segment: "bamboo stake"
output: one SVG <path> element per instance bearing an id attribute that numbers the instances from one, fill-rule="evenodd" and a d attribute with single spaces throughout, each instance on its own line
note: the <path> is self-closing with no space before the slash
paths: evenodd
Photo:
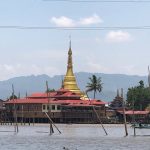
<path id="1" fill-rule="evenodd" d="M 50 121 L 51 124 L 54 125 L 54 126 L 58 131 L 61 135 L 61 132 L 58 128 L 54 123 L 50 117 L 47 113 L 46 111 L 45 113 L 46 115 Z"/>
<path id="2" fill-rule="evenodd" d="M 23 125 L 23 104 L 22 107 L 22 116 L 21 125 Z"/>
<path id="3" fill-rule="evenodd" d="M 123 104 L 122 102 L 123 110 L 123 116 L 124 120 L 125 132 L 125 136 L 128 136 L 127 125 L 126 119 L 125 108 L 125 104 L 123 96 L 123 89 L 121 89 L 122 96 Z"/>
<path id="4" fill-rule="evenodd" d="M 58 128 L 54 123 L 46 111 L 45 113 L 48 118 L 50 122 L 50 134 L 51 136 L 54 132 L 52 124 L 53 126 L 54 124 L 54 126 L 58 131 L 61 135 L 61 132 Z M 48 100 L 48 104 L 50 112 L 51 113 L 50 100 L 49 101 L 48 88 L 48 81 L 46 81 L 47 95 Z"/>
<path id="5" fill-rule="evenodd" d="M 133 123 L 134 128 L 133 126 L 134 130 L 134 136 L 136 136 L 135 123 L 135 115 L 134 111 L 135 103 L 134 96 L 133 98 L 133 119 L 134 125 Z"/>
<path id="6" fill-rule="evenodd" d="M 50 127 L 50 134 L 51 136 L 54 132 L 53 127 L 51 122 Z"/>
<path id="7" fill-rule="evenodd" d="M 15 133 L 16 131 L 18 134 L 19 130 L 18 127 L 17 118 L 16 107 L 14 97 L 14 87 L 12 83 L 12 96 L 14 104 L 14 114 L 15 126 L 14 125 L 15 129 Z"/>
<path id="8" fill-rule="evenodd" d="M 46 81 L 46 87 L 47 91 L 45 92 L 47 92 L 48 104 L 48 112 L 50 109 L 50 114 L 51 112 L 51 111 L 49 103 L 49 96 L 48 91 L 49 93 L 48 89 L 49 91 L 48 85 L 48 81 Z M 54 132 L 53 127 L 51 121 L 50 122 L 50 134 L 51 136 Z M 47 114 L 46 113 L 46 115 L 47 115 Z"/>
<path id="9" fill-rule="evenodd" d="M 99 115 L 98 114 L 95 109 L 94 105 L 92 106 L 95 113 L 104 131 L 107 136 L 108 134 L 103 125 Z M 87 94 L 88 99 L 90 102 L 91 105 L 91 101 L 86 91 L 86 96 Z"/>

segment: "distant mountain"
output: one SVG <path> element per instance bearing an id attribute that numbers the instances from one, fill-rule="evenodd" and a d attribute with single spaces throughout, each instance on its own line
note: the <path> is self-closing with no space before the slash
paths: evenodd
<path id="1" fill-rule="evenodd" d="M 44 75 L 40 75 L 36 76 L 34 75 L 28 76 L 24 76 L 12 78 L 8 80 L 2 81 L 0 81 L 0 99 L 4 99 L 4 100 L 11 95 L 12 91 L 12 83 L 14 86 L 15 90 L 15 94 L 18 95 L 20 91 L 20 93 L 21 97 L 25 97 L 26 93 L 30 94 L 34 92 L 42 92 L 46 91 L 46 86 L 45 82 L 48 81 L 49 83 L 49 88 L 59 89 L 61 86 L 62 81 L 62 77 L 63 76 L 59 75 L 52 77 L 42 74 Z M 146 76 L 138 76 L 119 74 L 110 74 L 98 73 L 94 73 L 97 77 L 101 77 L 102 78 L 103 86 L 103 90 L 101 93 L 97 93 L 97 98 L 99 98 L 105 101 L 112 101 L 116 95 L 117 88 L 118 89 L 119 89 L 123 88 L 124 90 L 125 95 L 126 95 L 127 89 L 130 87 L 138 85 L 139 80 L 143 80 L 146 86 L 148 85 Z M 79 88 L 83 91 L 85 91 L 86 87 L 85 89 L 87 83 L 89 80 L 88 78 L 92 76 L 93 73 L 79 72 L 80 73 L 75 73 L 75 74 Z M 92 91 L 91 93 L 90 91 L 89 96 L 92 97 L 93 95 Z"/>

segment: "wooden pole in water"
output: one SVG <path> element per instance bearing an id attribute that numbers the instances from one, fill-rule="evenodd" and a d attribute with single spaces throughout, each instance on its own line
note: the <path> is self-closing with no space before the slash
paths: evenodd
<path id="1" fill-rule="evenodd" d="M 35 123 L 35 112 L 34 110 L 33 119 L 33 127 Z M 36 107 L 36 106 L 35 105 L 35 107 Z"/>
<path id="2" fill-rule="evenodd" d="M 54 132 L 53 127 L 51 122 L 50 124 L 50 134 L 51 136 Z"/>
<path id="3" fill-rule="evenodd" d="M 48 101 L 48 108 L 47 106 L 49 112 L 50 110 L 51 111 L 49 103 L 49 96 L 48 91 L 49 93 L 48 81 L 46 81 L 46 89 Z M 50 122 L 50 135 L 52 135 L 54 133 L 51 121 Z M 45 115 L 48 117 L 48 114 Z M 50 112 L 50 113 L 51 113 L 52 112 Z"/>
<path id="4" fill-rule="evenodd" d="M 21 125 L 23 125 L 23 103 L 21 109 L 22 107 L 22 116 Z"/>
<path id="5" fill-rule="evenodd" d="M 105 129 L 99 116 L 95 109 L 94 105 L 93 108 L 93 109 L 96 115 L 96 116 L 100 123 L 106 135 L 108 135 L 107 131 Z M 91 101 L 86 91 L 86 94 L 88 98 L 88 99 L 90 102 L 91 104 Z"/>
<path id="6" fill-rule="evenodd" d="M 134 111 L 135 107 L 134 109 L 135 105 L 135 100 L 133 96 L 133 121 L 134 125 L 133 123 L 134 132 L 134 136 L 136 136 L 135 123 L 135 115 Z M 133 94 L 132 93 L 132 95 L 133 95 Z"/>
<path id="7" fill-rule="evenodd" d="M 46 111 L 45 113 L 46 115 L 49 120 L 50 124 L 50 134 L 51 136 L 54 132 L 52 124 L 53 126 L 54 124 L 54 126 L 58 131 L 61 135 L 61 132 L 58 128 L 54 123 Z M 47 91 L 48 104 L 49 108 L 48 106 L 49 110 L 48 111 L 50 110 L 50 114 L 51 113 L 51 109 L 49 97 L 48 91 L 49 93 L 48 89 L 49 91 L 48 85 L 48 81 L 46 81 L 46 86 L 47 90 L 46 93 Z"/>
<path id="8" fill-rule="evenodd" d="M 61 132 L 58 128 L 54 123 L 47 113 L 46 111 L 45 113 L 49 120 L 52 125 L 54 125 L 54 126 L 58 131 L 61 135 Z"/>
<path id="9" fill-rule="evenodd" d="M 12 83 L 12 97 L 14 104 L 14 115 L 15 127 L 14 125 L 15 129 L 15 132 L 19 132 L 18 128 L 17 117 L 16 107 L 14 97 L 14 87 Z"/>
<path id="10" fill-rule="evenodd" d="M 123 87 L 121 90 L 122 95 L 122 99 L 123 113 L 124 122 L 125 130 L 125 136 L 128 136 L 127 125 L 126 119 L 125 108 L 125 104 L 123 96 Z"/>

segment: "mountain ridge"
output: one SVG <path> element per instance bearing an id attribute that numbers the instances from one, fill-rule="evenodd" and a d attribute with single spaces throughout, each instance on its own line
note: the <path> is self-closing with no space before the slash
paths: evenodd
<path id="1" fill-rule="evenodd" d="M 146 86 L 148 85 L 147 76 L 130 75 L 122 74 L 113 74 L 97 73 L 79 72 L 75 74 L 78 86 L 81 90 L 81 91 L 85 91 L 86 89 L 86 85 L 89 80 L 89 76 L 90 78 L 94 73 L 97 77 L 101 77 L 103 85 L 103 89 L 101 93 L 97 93 L 96 98 L 101 99 L 105 101 L 112 101 L 116 95 L 117 88 L 118 89 L 124 88 L 124 95 L 126 96 L 127 89 L 130 87 L 138 85 L 139 80 L 143 80 Z M 45 92 L 46 90 L 46 82 L 47 80 L 49 84 L 49 88 L 59 89 L 61 86 L 62 80 L 64 76 L 65 75 L 56 75 L 52 77 L 49 77 L 49 76 L 45 74 L 40 74 L 42 75 L 33 75 L 16 77 L 8 79 L 9 80 L 0 81 L 0 99 L 4 99 L 5 100 L 11 95 L 12 91 L 11 87 L 13 83 L 15 90 L 15 95 L 18 95 L 20 92 L 21 97 L 25 97 L 26 93 L 30 94 L 36 92 Z M 88 96 L 93 97 L 93 93 L 91 91 Z"/>

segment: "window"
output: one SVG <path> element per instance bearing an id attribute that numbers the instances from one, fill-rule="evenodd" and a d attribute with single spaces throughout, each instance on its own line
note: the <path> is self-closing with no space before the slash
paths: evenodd
<path id="1" fill-rule="evenodd" d="M 55 110 L 55 105 L 52 105 L 52 110 Z"/>
<path id="2" fill-rule="evenodd" d="M 43 110 L 47 109 L 46 108 L 44 104 L 43 106 Z"/>
<path id="3" fill-rule="evenodd" d="M 49 110 L 49 105 L 47 105 L 47 110 Z"/>
<path id="4" fill-rule="evenodd" d="M 60 110 L 60 105 L 57 105 L 57 110 Z"/>

